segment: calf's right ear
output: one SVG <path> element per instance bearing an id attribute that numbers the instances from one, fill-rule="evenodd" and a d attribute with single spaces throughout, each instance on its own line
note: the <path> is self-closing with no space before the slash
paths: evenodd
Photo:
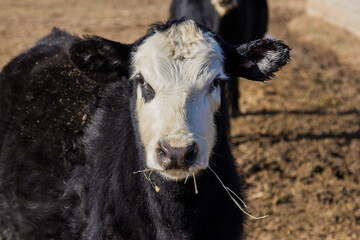
<path id="1" fill-rule="evenodd" d="M 289 54 L 291 49 L 281 41 L 269 39 L 259 39 L 246 44 L 243 44 L 239 46 L 226 46 L 224 50 L 226 60 L 225 61 L 225 72 L 233 77 L 242 77 L 250 80 L 261 81 L 267 80 L 274 76 L 274 73 L 289 62 L 290 58 Z"/>
<path id="2" fill-rule="evenodd" d="M 92 81 L 101 84 L 105 84 L 118 81 L 123 77 L 129 75 L 130 61 L 131 49 L 131 45 L 123 44 L 105 39 L 100 37 L 95 36 L 93 37 L 87 37 L 73 41 L 69 49 L 69 57 L 74 66 L 88 78 Z"/>

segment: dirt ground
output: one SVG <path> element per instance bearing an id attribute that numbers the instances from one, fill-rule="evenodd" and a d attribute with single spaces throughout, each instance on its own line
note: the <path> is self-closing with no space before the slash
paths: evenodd
<path id="1" fill-rule="evenodd" d="M 351 53 L 355 46 L 346 42 L 350 35 L 333 29 L 318 39 L 308 31 L 312 26 L 322 30 L 322 25 L 314 20 L 304 19 L 305 0 L 269 0 L 270 9 L 270 31 L 271 35 L 286 42 L 292 49 L 292 62 L 280 72 L 274 80 L 264 84 L 241 80 L 241 97 L 240 102 L 243 115 L 231 120 L 233 150 L 238 162 L 239 169 L 244 175 L 248 185 L 247 194 L 247 201 L 251 214 L 259 216 L 269 213 L 269 217 L 261 220 L 248 220 L 246 230 L 249 239 L 315 239 L 360 239 L 360 67 L 352 61 Z M 142 35 L 149 24 L 167 19 L 170 0 L 70 0 L 61 1 L 0 0 L 0 69 L 11 59 L 36 41 L 56 26 L 77 34 L 94 34 L 126 43 L 132 42 Z M 342 56 L 343 50 L 334 49 L 334 41 L 326 41 L 337 34 L 341 38 L 341 45 L 347 49 L 346 57 Z"/>

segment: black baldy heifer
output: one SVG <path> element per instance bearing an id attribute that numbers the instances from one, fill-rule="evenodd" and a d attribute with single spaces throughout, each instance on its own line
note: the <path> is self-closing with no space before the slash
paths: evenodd
<path id="1" fill-rule="evenodd" d="M 170 19 L 176 19 L 184 17 L 189 18 L 204 24 L 218 34 L 228 43 L 237 45 L 240 44 L 263 38 L 266 34 L 268 21 L 268 9 L 266 0 L 173 0 L 170 9 Z M 230 106 L 229 108 L 231 115 L 235 116 L 240 114 L 240 108 L 238 103 L 239 99 L 238 83 L 237 78 L 232 78 L 228 85 L 228 98 Z"/>
<path id="2" fill-rule="evenodd" d="M 244 215 L 232 202 L 223 188 L 209 169 L 210 165 L 226 185 L 241 196 L 242 184 L 238 177 L 227 134 L 228 122 L 223 84 L 227 76 L 241 76 L 256 80 L 265 80 L 289 60 L 289 50 L 283 43 L 269 40 L 260 40 L 236 47 L 222 42 L 215 35 L 191 20 L 182 20 L 152 26 L 146 35 L 134 43 L 127 45 L 97 37 L 86 37 L 82 39 L 57 29 L 41 40 L 33 47 L 12 60 L 3 70 L 0 76 L 1 135 L 0 172 L 0 238 L 4 239 L 157 239 L 161 240 L 178 239 L 238 239 L 242 236 Z M 194 176 L 199 193 L 195 194 Z M 185 183 L 188 174 L 191 178 Z"/>

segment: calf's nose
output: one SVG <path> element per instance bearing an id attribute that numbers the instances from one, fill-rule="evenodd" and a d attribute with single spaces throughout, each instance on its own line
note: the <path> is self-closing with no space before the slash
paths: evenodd
<path id="1" fill-rule="evenodd" d="M 198 147 L 196 143 L 193 143 L 185 147 L 173 147 L 168 144 L 158 144 L 158 146 L 156 150 L 157 152 L 158 158 L 162 167 L 167 170 L 170 169 L 177 169 L 188 170 L 190 166 L 194 163 L 198 153 Z"/>

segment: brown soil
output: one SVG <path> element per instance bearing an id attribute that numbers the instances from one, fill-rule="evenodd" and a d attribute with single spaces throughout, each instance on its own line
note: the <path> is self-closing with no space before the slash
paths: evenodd
<path id="1" fill-rule="evenodd" d="M 277 76 L 274 80 L 264 84 L 241 80 L 241 104 L 243 116 L 231 120 L 234 154 L 237 158 L 239 169 L 245 176 L 248 184 L 247 201 L 251 214 L 258 216 L 267 214 L 271 216 L 262 220 L 248 220 L 246 229 L 249 239 L 360 239 L 360 66 L 351 62 L 352 42 L 343 37 L 343 31 L 339 31 L 322 23 L 304 20 L 304 0 L 291 1 L 283 0 L 269 0 L 271 9 L 270 33 L 276 38 L 284 40 L 292 49 L 292 61 Z M 10 59 L 32 45 L 38 39 L 48 33 L 54 25 L 77 34 L 94 34 L 124 42 L 130 42 L 143 35 L 148 25 L 155 22 L 167 20 L 169 0 L 95 0 L 37 1 L 23 0 L 19 1 L 7 0 L 0 0 L 0 69 L 4 66 Z M 334 41 L 325 41 L 326 37 L 315 38 L 313 34 L 320 34 L 323 25 L 326 30 L 324 34 L 330 38 L 336 36 L 341 40 L 341 48 L 336 48 Z M 316 27 L 315 32 L 308 31 L 310 27 Z M 346 50 L 345 57 L 341 54 Z"/>

